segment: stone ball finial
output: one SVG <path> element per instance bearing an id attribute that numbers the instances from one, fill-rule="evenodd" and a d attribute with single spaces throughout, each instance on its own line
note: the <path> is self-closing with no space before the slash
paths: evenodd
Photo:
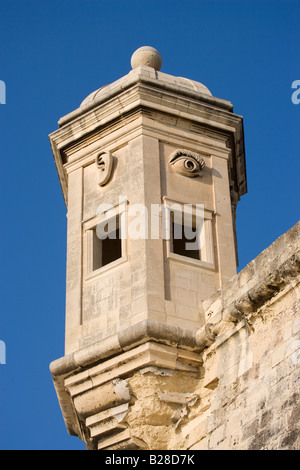
<path id="1" fill-rule="evenodd" d="M 131 63 L 132 69 L 133 69 L 141 65 L 143 65 L 154 68 L 155 70 L 159 71 L 162 65 L 162 58 L 160 54 L 155 48 L 148 46 L 143 46 L 136 50 L 133 54 L 131 58 Z"/>

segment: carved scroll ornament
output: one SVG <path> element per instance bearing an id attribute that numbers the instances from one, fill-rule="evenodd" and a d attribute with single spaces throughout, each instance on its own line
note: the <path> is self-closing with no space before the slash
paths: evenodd
<path id="1" fill-rule="evenodd" d="M 189 177 L 198 177 L 205 165 L 204 159 L 198 154 L 194 152 L 188 150 L 182 149 L 178 149 L 171 153 L 169 160 L 169 165 L 171 166 L 172 170 L 182 175 Z"/>

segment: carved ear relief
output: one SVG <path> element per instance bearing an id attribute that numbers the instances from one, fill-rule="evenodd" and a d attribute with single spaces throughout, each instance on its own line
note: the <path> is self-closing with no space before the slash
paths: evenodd
<path id="1" fill-rule="evenodd" d="M 198 154 L 188 150 L 182 149 L 178 149 L 171 153 L 169 160 L 169 164 L 173 171 L 185 176 L 190 177 L 198 177 L 205 165 L 204 159 Z"/>
<path id="2" fill-rule="evenodd" d="M 102 186 L 106 184 L 111 176 L 113 163 L 113 157 L 109 151 L 103 151 L 98 154 L 97 154 L 95 162 L 97 167 L 97 181 L 98 185 Z"/>

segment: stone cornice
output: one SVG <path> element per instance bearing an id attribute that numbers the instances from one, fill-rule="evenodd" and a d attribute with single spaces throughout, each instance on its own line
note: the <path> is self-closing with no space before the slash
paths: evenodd
<path id="1" fill-rule="evenodd" d="M 202 93 L 188 86 L 183 86 L 189 82 L 177 77 L 173 77 L 169 75 L 160 72 L 158 73 L 148 67 L 140 66 L 123 77 L 109 85 L 102 88 L 100 94 L 96 98 L 81 106 L 77 109 L 63 117 L 59 121 L 59 128 L 74 120 L 103 103 L 113 98 L 123 92 L 129 89 L 137 83 L 144 84 L 165 92 L 169 92 L 186 97 L 201 101 L 209 104 L 218 108 L 222 108 L 228 111 L 234 111 L 231 102 L 211 96 L 205 93 Z"/>
<path id="2" fill-rule="evenodd" d="M 72 371 L 73 372 L 78 371 L 83 367 L 91 365 L 142 344 L 148 341 L 153 341 L 197 352 L 198 348 L 196 342 L 195 332 L 177 327 L 149 320 L 145 320 L 135 325 L 120 331 L 114 335 L 106 338 L 87 347 L 74 352 L 52 362 L 50 368 L 53 377 L 67 374 Z"/>
<path id="3" fill-rule="evenodd" d="M 77 426 L 74 425 L 76 418 L 74 414 L 74 409 L 68 398 L 64 383 L 65 379 L 70 375 L 76 374 L 96 364 L 107 360 L 150 341 L 170 346 L 184 350 L 197 352 L 198 348 L 196 341 L 196 333 L 192 331 L 148 320 L 146 320 L 112 336 L 104 339 L 87 347 L 74 352 L 56 360 L 50 364 L 50 369 L 57 394 L 68 430 L 70 434 L 78 434 Z M 74 426 L 77 428 L 75 432 Z"/>
<path id="4" fill-rule="evenodd" d="M 147 77 L 142 79 L 130 79 L 125 86 L 121 85 L 113 88 L 110 93 L 105 93 L 90 104 L 83 106 L 60 120 L 60 128 L 49 135 L 51 145 L 65 201 L 67 206 L 67 177 L 64 167 L 66 156 L 65 151 L 68 146 L 82 140 L 86 141 L 88 136 L 100 129 L 104 131 L 107 126 L 116 125 L 117 121 L 121 122 L 133 113 L 139 110 L 145 113 L 149 110 L 158 114 L 171 115 L 184 120 L 188 120 L 200 125 L 232 136 L 233 140 L 232 156 L 233 164 L 238 179 L 237 184 L 237 189 L 240 196 L 247 192 L 245 162 L 243 122 L 242 117 L 233 113 L 231 103 L 211 97 L 202 93 L 182 87 L 164 83 Z"/>
<path id="5" fill-rule="evenodd" d="M 55 361 L 49 365 L 57 395 L 68 432 L 72 435 L 77 435 L 82 439 L 80 423 L 71 397 L 84 393 L 94 388 L 94 382 L 104 384 L 121 376 L 126 376 L 136 370 L 151 366 L 166 368 L 172 370 L 185 370 L 195 374 L 202 362 L 201 358 L 197 353 L 178 346 L 180 342 L 191 342 L 196 350 L 195 333 L 190 334 L 179 328 L 168 328 L 164 325 L 148 321 L 138 325 L 131 330 L 136 330 L 136 335 L 132 332 L 127 331 L 120 334 L 120 343 L 124 346 L 114 347 L 112 338 L 66 356 Z M 162 339 L 158 342 L 158 336 Z"/>

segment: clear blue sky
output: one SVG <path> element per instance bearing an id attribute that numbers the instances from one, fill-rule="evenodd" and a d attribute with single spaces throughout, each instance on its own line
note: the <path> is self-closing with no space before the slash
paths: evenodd
<path id="1" fill-rule="evenodd" d="M 214 96 L 232 101 L 236 113 L 244 116 L 248 192 L 238 204 L 237 222 L 240 270 L 299 220 L 299 140 L 300 106 L 291 103 L 292 82 L 299 79 L 300 39 L 299 34 L 300 2 L 287 0 L 278 1 L 250 0 L 225 1 L 161 0 L 0 0 L 0 79 L 6 82 L 6 105 L 0 105 L 0 155 L 1 159 L 0 184 L 1 198 L 0 339 L 6 342 L 7 363 L 0 366 L 0 449 L 83 449 L 82 441 L 67 434 L 49 372 L 49 362 L 64 355 L 65 258 L 66 254 L 66 211 L 47 135 L 56 130 L 58 119 L 76 108 L 90 92 L 123 76 L 130 71 L 130 56 L 141 45 L 151 45 L 159 50 L 163 59 L 162 71 L 202 82 L 209 88 Z"/>

